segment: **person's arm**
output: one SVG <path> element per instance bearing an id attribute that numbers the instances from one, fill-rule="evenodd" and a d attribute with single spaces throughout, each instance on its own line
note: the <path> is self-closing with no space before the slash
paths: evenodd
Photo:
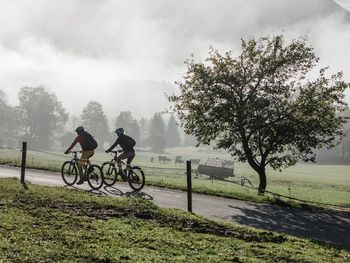
<path id="1" fill-rule="evenodd" d="M 79 137 L 78 135 L 71 145 L 65 152 L 65 154 L 68 154 L 71 149 L 79 142 Z"/>
<path id="2" fill-rule="evenodd" d="M 106 151 L 107 153 L 114 149 L 119 143 L 119 137 L 112 146 L 107 150 Z"/>

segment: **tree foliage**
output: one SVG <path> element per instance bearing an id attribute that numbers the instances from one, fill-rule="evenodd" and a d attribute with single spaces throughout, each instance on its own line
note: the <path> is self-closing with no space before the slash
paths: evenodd
<path id="1" fill-rule="evenodd" d="M 153 117 L 151 118 L 150 123 L 150 134 L 157 135 L 164 137 L 166 129 L 164 120 L 162 117 L 161 113 L 157 112 L 159 113 L 155 113 Z"/>
<path id="2" fill-rule="evenodd" d="M 107 118 L 100 103 L 96 101 L 90 101 L 87 105 L 83 110 L 81 116 L 81 123 L 82 125 L 85 129 L 87 131 L 96 138 L 100 145 L 101 146 L 102 146 L 104 142 L 108 142 L 110 139 L 109 126 Z"/>
<path id="3" fill-rule="evenodd" d="M 127 135 L 131 136 L 137 143 L 140 139 L 140 127 L 136 119 L 133 117 L 131 112 L 129 111 L 122 111 L 118 116 L 115 122 L 115 128 L 123 127 Z"/>
<path id="4" fill-rule="evenodd" d="M 43 87 L 22 87 L 18 94 L 19 102 L 19 106 L 22 116 L 22 125 L 24 132 L 24 139 L 28 141 L 31 145 L 40 149 L 49 149 L 56 134 L 63 130 L 65 124 L 68 118 L 67 114 L 61 103 L 57 98 L 55 94 L 49 92 Z"/>
<path id="5" fill-rule="evenodd" d="M 183 81 L 176 82 L 181 91 L 179 95 L 170 96 L 169 100 L 174 103 L 174 108 L 186 132 L 195 136 L 200 143 L 207 144 L 215 140 L 218 148 L 226 149 L 240 161 L 247 161 L 250 165 L 259 175 L 260 182 L 259 191 L 264 193 L 266 186 L 266 178 L 265 169 L 268 164 L 274 169 L 279 169 L 293 165 L 300 159 L 307 161 L 314 161 L 314 150 L 323 146 L 331 147 L 335 145 L 342 134 L 342 126 L 346 120 L 339 113 L 345 109 L 344 90 L 350 86 L 343 81 L 341 72 L 327 77 L 325 68 L 319 70 L 317 79 L 311 80 L 306 80 L 305 76 L 314 69 L 319 59 L 315 56 L 312 47 L 308 46 L 307 39 L 299 38 L 286 44 L 282 35 L 258 39 L 241 40 L 241 53 L 236 56 L 229 52 L 223 55 L 213 49 L 209 52 L 209 56 L 204 63 L 191 60 L 187 62 L 187 71 Z"/>
<path id="6" fill-rule="evenodd" d="M 17 143 L 18 138 L 19 134 L 20 120 L 20 116 L 17 108 L 12 106 L 8 104 L 7 99 L 5 94 L 1 89 L 0 92 L 0 124 L 1 122 L 0 129 L 0 146 L 15 146 Z"/>
<path id="7" fill-rule="evenodd" d="M 166 146 L 165 131 L 165 123 L 161 115 L 161 113 L 155 113 L 153 117 L 151 118 L 150 123 L 150 133 L 148 139 L 146 140 L 151 147 L 154 152 L 163 153 Z"/>
<path id="8" fill-rule="evenodd" d="M 165 135 L 166 141 L 167 146 L 171 148 L 172 147 L 180 146 L 181 144 L 180 134 L 179 132 L 177 123 L 175 118 L 174 115 L 171 115 L 168 122 Z"/>

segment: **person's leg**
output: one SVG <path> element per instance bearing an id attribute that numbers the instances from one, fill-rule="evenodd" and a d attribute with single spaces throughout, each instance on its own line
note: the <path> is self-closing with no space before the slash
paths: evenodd
<path id="1" fill-rule="evenodd" d="M 123 171 L 122 169 L 122 165 L 121 161 L 124 159 L 128 159 L 126 158 L 132 157 L 130 156 L 135 154 L 128 152 L 123 152 L 125 153 L 120 154 L 116 160 L 118 168 L 118 174 L 120 174 L 124 182 L 125 181 L 127 180 L 126 176 Z M 128 165 L 127 166 L 128 168 Z"/>
<path id="2" fill-rule="evenodd" d="M 88 160 L 88 159 L 94 155 L 94 151 L 83 151 L 81 157 L 78 162 L 78 167 L 80 178 L 79 182 L 76 184 L 81 184 L 83 183 L 85 179 L 83 173 L 83 168 L 85 168 L 85 164 Z"/>
<path id="3" fill-rule="evenodd" d="M 122 163 L 121 161 L 126 158 L 128 157 L 125 157 L 125 153 L 121 153 L 116 159 L 116 161 L 118 169 L 118 173 L 123 173 L 122 170 Z"/>
<path id="4" fill-rule="evenodd" d="M 131 167 L 131 163 L 135 156 L 135 153 L 134 152 L 130 152 L 128 153 L 127 154 L 127 162 L 126 166 L 127 170 L 130 170 Z"/>
<path id="5" fill-rule="evenodd" d="M 116 160 L 119 172 L 122 168 L 122 165 L 121 160 L 126 159 L 127 159 L 127 167 L 131 165 L 130 164 L 132 161 L 135 155 L 135 153 L 133 152 L 127 152 L 120 154 Z"/>

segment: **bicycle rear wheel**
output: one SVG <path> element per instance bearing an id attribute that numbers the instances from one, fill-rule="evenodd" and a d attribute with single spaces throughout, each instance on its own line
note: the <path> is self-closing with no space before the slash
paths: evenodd
<path id="1" fill-rule="evenodd" d="M 144 186 L 145 182 L 145 177 L 144 173 L 140 167 L 136 166 L 135 166 L 133 167 L 132 167 L 128 174 L 128 182 L 131 188 L 136 191 L 140 191 Z"/>
<path id="2" fill-rule="evenodd" d="M 77 180 L 78 176 L 78 173 L 77 168 L 75 163 L 71 161 L 67 161 L 63 163 L 61 170 L 61 175 L 63 180 L 66 184 L 66 185 L 70 186 L 74 185 Z"/>
<path id="3" fill-rule="evenodd" d="M 103 173 L 104 179 L 104 184 L 108 186 L 112 186 L 116 183 L 117 179 L 117 171 L 114 165 L 113 166 L 110 162 L 107 162 L 103 163 L 101 168 Z"/>
<path id="4" fill-rule="evenodd" d="M 86 172 L 87 177 L 87 181 L 89 185 L 93 190 L 97 190 L 101 188 L 102 187 L 104 182 L 103 177 L 104 179 L 103 174 L 101 168 L 97 165 L 90 165 L 87 171 Z"/>

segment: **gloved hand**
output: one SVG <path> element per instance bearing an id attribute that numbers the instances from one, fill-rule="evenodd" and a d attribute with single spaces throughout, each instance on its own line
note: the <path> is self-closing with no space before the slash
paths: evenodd
<path id="1" fill-rule="evenodd" d="M 108 153 L 111 151 L 107 150 L 104 152 Z"/>
<path id="2" fill-rule="evenodd" d="M 65 151 L 64 154 L 68 154 L 69 152 L 70 151 Z"/>

